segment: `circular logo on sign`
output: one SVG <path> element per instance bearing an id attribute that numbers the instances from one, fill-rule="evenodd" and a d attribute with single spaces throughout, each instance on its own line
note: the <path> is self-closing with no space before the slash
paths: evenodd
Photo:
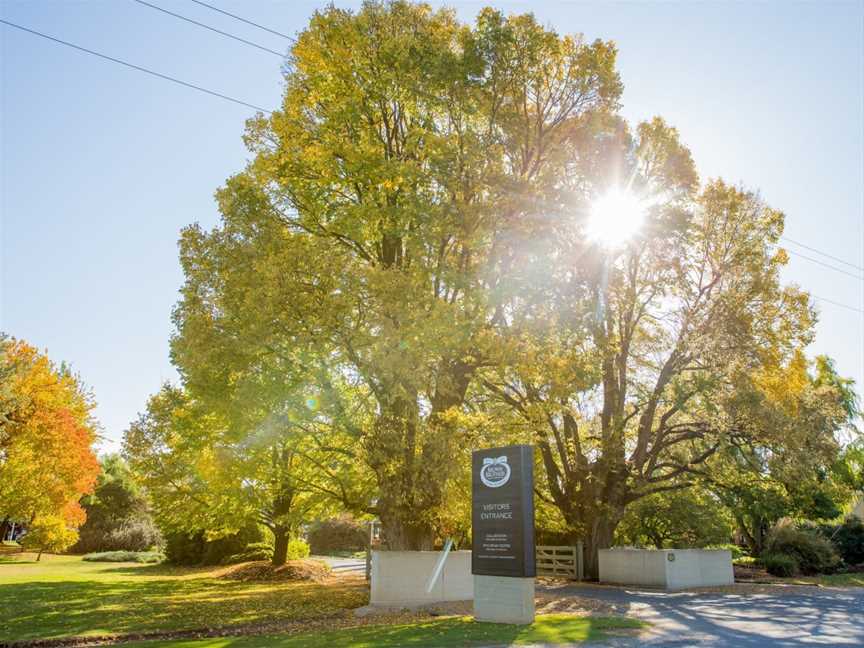
<path id="1" fill-rule="evenodd" d="M 480 478 L 483 484 L 491 488 L 496 488 L 505 485 L 509 480 L 511 474 L 511 470 L 506 456 L 495 458 L 484 458 L 482 467 L 480 471 Z"/>

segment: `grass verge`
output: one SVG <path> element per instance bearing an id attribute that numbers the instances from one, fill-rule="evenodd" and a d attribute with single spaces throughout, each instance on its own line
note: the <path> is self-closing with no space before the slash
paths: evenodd
<path id="1" fill-rule="evenodd" d="M 801 577 L 796 579 L 808 583 L 814 583 L 822 586 L 831 587 L 864 587 L 864 573 L 859 572 L 857 573 L 842 573 L 809 577 Z"/>
<path id="2" fill-rule="evenodd" d="M 534 644 L 538 643 L 565 644 L 602 640 L 613 634 L 636 630 L 645 625 L 634 619 L 615 617 L 587 617 L 567 615 L 541 615 L 530 627 L 476 622 L 468 617 L 454 617 L 395 625 L 378 625 L 324 632 L 246 637 L 226 637 L 196 640 L 143 642 L 124 644 L 125 648 L 330 648 L 336 646 L 347 648 L 435 648 L 488 645 L 493 644 Z"/>
<path id="3" fill-rule="evenodd" d="M 227 568 L 190 568 L 132 563 L 83 562 L 80 557 L 43 555 L 41 562 L 34 562 L 35 556 L 26 553 L 0 563 L 0 645 L 5 641 L 213 628 L 289 622 L 328 617 L 365 604 L 369 598 L 363 579 L 331 579 L 322 583 L 281 581 L 245 582 L 219 578 Z"/>

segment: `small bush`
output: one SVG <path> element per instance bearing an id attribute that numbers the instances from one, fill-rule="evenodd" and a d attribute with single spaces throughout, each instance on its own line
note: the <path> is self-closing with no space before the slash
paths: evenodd
<path id="1" fill-rule="evenodd" d="M 855 516 L 851 516 L 846 519 L 844 523 L 838 526 L 831 535 L 831 540 L 844 561 L 849 565 L 856 566 L 854 565 L 864 564 L 864 521 Z"/>
<path id="2" fill-rule="evenodd" d="M 162 553 L 158 552 L 113 551 L 103 552 L 91 553 L 84 556 L 82 560 L 92 562 L 125 562 L 148 563 L 158 563 L 163 561 L 165 557 Z"/>
<path id="3" fill-rule="evenodd" d="M 368 539 L 368 527 L 349 515 L 344 514 L 335 518 L 316 522 L 312 524 L 307 536 L 312 553 L 319 555 L 331 555 L 337 552 L 353 552 L 365 549 Z"/>
<path id="4" fill-rule="evenodd" d="M 785 554 L 796 559 L 798 567 L 803 574 L 810 575 L 824 573 L 830 573 L 838 567 L 841 561 L 831 542 L 813 532 L 796 528 L 790 524 L 782 524 L 775 527 L 771 532 L 767 540 L 764 555 Z"/>
<path id="5" fill-rule="evenodd" d="M 165 553 L 170 562 L 181 565 L 215 565 L 222 564 L 225 560 L 238 554 L 245 553 L 247 547 L 251 544 L 261 543 L 264 538 L 264 534 L 256 524 L 250 523 L 234 534 L 209 541 L 205 539 L 205 531 L 181 532 L 168 533 L 165 538 Z"/>
<path id="6" fill-rule="evenodd" d="M 222 564 L 226 565 L 257 561 L 268 561 L 272 560 L 273 552 L 272 546 L 265 542 L 250 543 L 242 553 L 234 554 L 223 559 Z"/>
<path id="7" fill-rule="evenodd" d="M 763 557 L 762 561 L 768 573 L 778 577 L 790 577 L 798 574 L 799 564 L 795 557 L 787 554 L 776 553 L 774 554 L 768 554 Z"/>
<path id="8" fill-rule="evenodd" d="M 745 551 L 739 546 L 733 543 L 728 543 L 724 544 L 716 544 L 705 547 L 708 550 L 729 550 L 733 561 L 745 556 Z"/>
<path id="9" fill-rule="evenodd" d="M 201 564 L 206 565 L 218 565 L 227 557 L 234 554 L 243 553 L 249 544 L 263 542 L 264 535 L 260 527 L 254 523 L 249 523 L 234 534 L 205 542 Z"/>
<path id="10" fill-rule="evenodd" d="M 109 532 L 105 541 L 111 550 L 122 550 L 136 552 L 142 552 L 154 546 L 162 546 L 162 537 L 158 529 L 150 518 L 135 520 L 128 520 L 119 527 Z"/>
<path id="11" fill-rule="evenodd" d="M 247 545 L 244 551 L 265 551 L 269 550 L 272 554 L 273 548 L 273 544 L 269 542 L 254 542 Z"/>
<path id="12" fill-rule="evenodd" d="M 310 545 L 302 539 L 294 539 L 289 541 L 287 551 L 287 560 L 298 560 L 306 558 L 310 555 Z M 271 558 L 272 556 L 272 550 L 271 552 Z"/>
<path id="13" fill-rule="evenodd" d="M 190 532 L 176 531 L 165 534 L 165 554 L 168 561 L 174 564 L 181 565 L 197 565 L 201 563 L 205 544 L 204 535 L 203 531 Z"/>

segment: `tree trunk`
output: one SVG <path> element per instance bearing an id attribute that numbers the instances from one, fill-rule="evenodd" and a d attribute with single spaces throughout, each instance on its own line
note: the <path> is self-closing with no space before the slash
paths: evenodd
<path id="1" fill-rule="evenodd" d="M 42 551 L 41 549 L 38 553 L 36 561 L 38 562 L 41 561 Z"/>
<path id="2" fill-rule="evenodd" d="M 273 530 L 274 536 L 275 537 L 272 564 L 277 567 L 285 564 L 287 560 L 287 554 L 289 539 L 289 531 L 287 527 L 277 525 Z"/>
<path id="3" fill-rule="evenodd" d="M 381 515 L 382 531 L 382 543 L 390 550 L 415 551 L 428 551 L 433 549 L 435 536 L 434 531 L 429 524 L 415 520 L 421 516 L 419 510 L 414 520 L 405 519 L 397 513 L 382 511 Z"/>
<path id="4" fill-rule="evenodd" d="M 3 519 L 4 520 L 0 524 L 0 542 L 5 541 L 10 528 L 10 521 L 8 516 Z"/>
<path id="5" fill-rule="evenodd" d="M 588 579 L 599 579 L 599 550 L 611 547 L 614 535 L 618 522 L 606 516 L 599 515 L 585 525 L 588 531 L 584 540 L 584 558 L 585 574 Z"/>

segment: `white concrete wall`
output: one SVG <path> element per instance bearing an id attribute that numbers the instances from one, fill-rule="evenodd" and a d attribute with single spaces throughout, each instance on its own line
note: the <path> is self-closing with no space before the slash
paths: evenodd
<path id="1" fill-rule="evenodd" d="M 450 551 L 441 574 L 430 593 L 426 593 L 426 585 L 442 552 L 422 551 L 372 551 L 370 604 L 383 607 L 402 606 L 407 607 L 449 601 L 473 600 L 474 594 L 473 577 L 471 573 L 471 551 Z"/>
<path id="2" fill-rule="evenodd" d="M 665 556 L 662 552 L 633 549 L 609 549 L 599 551 L 599 580 L 606 583 L 629 584 L 659 587 L 666 587 L 667 580 L 666 573 Z"/>
<path id="3" fill-rule="evenodd" d="M 731 552 L 727 550 L 671 549 L 665 550 L 612 549 L 599 551 L 599 578 L 600 582 L 660 587 L 670 590 L 677 590 L 695 587 L 730 585 L 734 583 Z"/>
<path id="4" fill-rule="evenodd" d="M 734 572 L 732 564 L 732 556 L 730 550 L 675 550 L 676 561 L 668 564 L 669 589 L 681 589 L 691 587 L 722 586 L 734 584 Z M 686 570 L 682 570 L 678 564 L 683 553 L 688 557 L 682 564 L 690 563 Z"/>

